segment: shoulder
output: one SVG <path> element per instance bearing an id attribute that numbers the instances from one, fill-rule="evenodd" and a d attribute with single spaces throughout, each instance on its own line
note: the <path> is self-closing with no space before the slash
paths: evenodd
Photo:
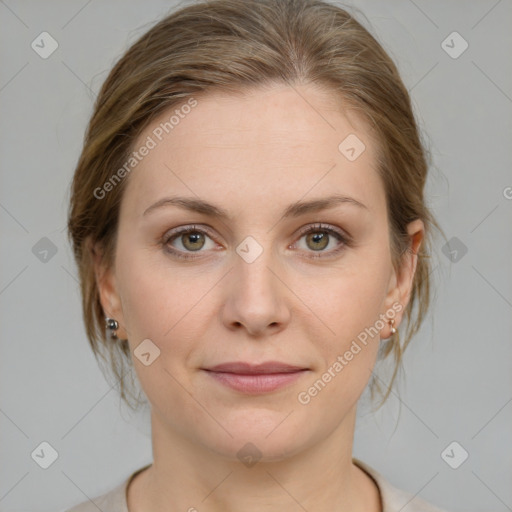
<path id="1" fill-rule="evenodd" d="M 135 471 L 131 475 L 118 485 L 109 491 L 103 494 L 74 506 L 71 508 L 62 512 L 97 512 L 100 510 L 107 512 L 128 512 L 126 492 L 130 481 L 139 473 L 146 469 L 150 464 Z"/>
<path id="2" fill-rule="evenodd" d="M 98 509 L 110 512 L 128 512 L 126 504 L 126 489 L 129 478 L 108 492 L 94 498 L 81 503 L 64 512 L 98 512 Z"/>
<path id="3" fill-rule="evenodd" d="M 395 512 L 399 510 L 406 512 L 449 512 L 439 508 L 417 496 L 407 491 L 395 487 L 380 473 L 367 464 L 353 457 L 353 462 L 364 471 L 371 476 L 378 486 L 382 500 L 383 512 Z"/>
<path id="4" fill-rule="evenodd" d="M 111 490 L 101 495 L 78 504 L 69 509 L 62 511 L 63 512 L 97 512 L 100 510 L 107 512 L 129 512 L 126 500 L 126 491 L 131 480 L 142 471 L 152 465 L 148 464 L 134 471 L 131 475 L 118 485 Z"/>
<path id="5" fill-rule="evenodd" d="M 126 505 L 126 497 L 125 493 L 127 485 L 128 479 L 121 484 L 117 486 L 108 492 L 94 498 L 81 503 L 65 511 L 66 512 L 98 512 L 98 509 L 110 512 L 128 512 Z"/>

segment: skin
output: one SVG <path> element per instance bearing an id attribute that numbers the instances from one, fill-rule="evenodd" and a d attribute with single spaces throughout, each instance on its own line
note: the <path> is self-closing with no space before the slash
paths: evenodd
<path id="1" fill-rule="evenodd" d="M 119 321 L 118 337 L 128 338 L 132 352 L 148 337 L 160 350 L 160 355 L 149 367 L 132 357 L 140 383 L 151 404 L 153 465 L 133 479 L 126 493 L 130 512 L 153 512 L 196 509 L 201 512 L 306 510 L 310 511 L 381 511 L 378 488 L 371 478 L 351 461 L 357 403 L 367 384 L 377 356 L 380 339 L 391 336 L 389 323 L 305 406 L 298 402 L 297 393 L 307 390 L 347 350 L 358 335 L 399 302 L 406 309 L 425 226 L 418 219 L 408 226 L 412 250 L 406 253 L 398 273 L 392 266 L 385 192 L 375 166 L 376 145 L 367 126 L 355 114 L 335 103 L 334 94 L 310 85 L 295 86 L 277 85 L 244 90 L 242 95 L 211 93 L 197 98 L 199 104 L 131 171 L 121 205 L 118 239 L 114 267 L 105 270 L 98 259 L 96 273 L 104 312 Z M 275 360 L 308 368 L 293 384 L 273 392 L 249 396 L 221 385 L 200 369 L 227 361 L 261 362 Z M 230 219 L 221 219 L 170 205 L 142 213 L 160 199 L 173 195 L 201 198 L 228 211 Z M 347 202 L 332 208 L 283 219 L 284 209 L 293 203 L 326 197 L 335 193 L 349 196 L 366 205 L 366 209 Z M 297 230 L 320 222 L 348 233 L 354 242 L 345 245 L 331 233 L 327 247 Z M 187 261 L 165 252 L 162 237 L 173 228 L 191 226 L 211 229 L 204 237 L 177 236 L 166 245 L 195 258 Z M 353 132 L 367 147 L 355 161 L 350 161 L 337 149 L 340 142 Z M 250 234 L 264 251 L 253 263 L 247 263 L 235 249 Z M 249 441 L 263 454 L 258 463 L 248 468 L 237 457 L 237 452 Z M 139 147 L 157 125 L 171 115 L 167 111 L 143 132 L 134 147 Z M 395 315 L 395 328 L 401 323 L 403 311 Z"/>

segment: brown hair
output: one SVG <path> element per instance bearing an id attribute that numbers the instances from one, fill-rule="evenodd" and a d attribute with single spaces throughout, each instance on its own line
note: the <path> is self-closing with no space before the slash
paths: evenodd
<path id="1" fill-rule="evenodd" d="M 387 399 L 401 362 L 402 354 L 424 319 L 430 300 L 430 239 L 433 226 L 439 228 L 425 202 L 423 193 L 427 176 L 428 162 L 415 120 L 409 95 L 393 62 L 375 38 L 347 11 L 319 0 L 209 0 L 187 6 L 161 20 L 135 42 L 114 66 L 99 92 L 85 136 L 83 149 L 76 168 L 71 188 L 68 230 L 79 272 L 84 319 L 88 338 L 96 358 L 106 362 L 119 382 L 121 397 L 131 406 L 124 377 L 132 363 L 127 340 L 113 341 L 106 336 L 103 311 L 94 272 L 92 246 L 98 244 L 103 249 L 103 263 L 109 268 L 114 258 L 120 204 L 127 178 L 123 179 L 99 200 L 95 193 L 126 161 L 138 136 L 148 124 L 166 109 L 183 104 L 187 99 L 216 90 L 234 93 L 246 87 L 278 82 L 291 85 L 310 83 L 325 87 L 355 109 L 375 131 L 378 142 L 378 169 L 384 184 L 387 200 L 393 263 L 398 270 L 401 256 L 410 247 L 406 227 L 411 220 L 420 219 L 425 223 L 426 235 L 418 253 L 418 261 L 411 297 L 405 313 L 407 321 L 403 342 L 399 341 L 398 332 L 381 347 L 381 358 L 394 354 L 394 371 L 382 404 Z M 378 384 L 373 378 L 370 388 L 373 396 Z"/>

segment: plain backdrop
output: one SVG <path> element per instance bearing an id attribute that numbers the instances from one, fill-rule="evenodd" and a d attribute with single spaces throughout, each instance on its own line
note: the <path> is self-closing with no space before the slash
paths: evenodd
<path id="1" fill-rule="evenodd" d="M 386 406 L 375 414 L 369 412 L 367 392 L 361 400 L 353 454 L 375 468 L 394 484 L 453 512 L 512 511 L 512 148 L 512 58 L 512 3 L 508 0 L 454 1 L 370 0 L 353 3 L 366 15 L 358 18 L 371 29 L 399 66 L 434 162 L 428 184 L 428 201 L 452 245 L 439 238 L 433 256 L 436 297 L 430 315 L 406 353 L 404 378 L 395 389 Z M 103 378 L 85 337 L 75 265 L 65 233 L 69 184 L 78 158 L 94 98 L 112 66 L 131 43 L 177 4 L 170 1 L 69 0 L 44 2 L 0 0 L 0 185 L 1 264 L 0 269 L 0 511 L 59 511 L 110 490 L 138 468 L 152 461 L 147 409 L 135 415 L 119 404 L 118 391 Z M 45 31 L 59 44 L 55 51 L 44 60 L 31 45 Z M 59 454 L 49 469 L 42 469 L 33 456 L 45 441 Z M 447 463 L 444 450 L 454 441 L 452 460 L 470 455 L 456 470 Z"/>

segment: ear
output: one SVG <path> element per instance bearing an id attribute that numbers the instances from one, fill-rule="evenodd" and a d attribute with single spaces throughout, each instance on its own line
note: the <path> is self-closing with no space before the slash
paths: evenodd
<path id="1" fill-rule="evenodd" d="M 409 245 L 407 249 L 401 256 L 399 268 L 393 270 L 385 303 L 387 312 L 391 309 L 397 312 L 394 318 L 394 327 L 397 329 L 401 322 L 411 295 L 417 264 L 419 248 L 424 239 L 425 234 L 424 225 L 420 219 L 417 219 L 408 224 L 407 229 L 409 240 Z M 382 337 L 391 337 L 390 325 L 388 324 L 383 330 Z M 400 311 L 397 311 L 396 304 L 397 303 L 401 305 Z M 392 307 L 395 303 L 395 308 Z"/>
<path id="2" fill-rule="evenodd" d="M 125 324 L 121 300 L 118 290 L 115 274 L 115 269 L 112 267 L 107 267 L 103 257 L 103 250 L 97 243 L 94 246 L 90 245 L 91 257 L 94 263 L 94 269 L 96 284 L 99 292 L 100 300 L 105 316 L 115 319 L 119 323 L 119 327 L 116 331 L 117 337 L 121 339 L 127 339 L 127 334 L 125 328 Z"/>

